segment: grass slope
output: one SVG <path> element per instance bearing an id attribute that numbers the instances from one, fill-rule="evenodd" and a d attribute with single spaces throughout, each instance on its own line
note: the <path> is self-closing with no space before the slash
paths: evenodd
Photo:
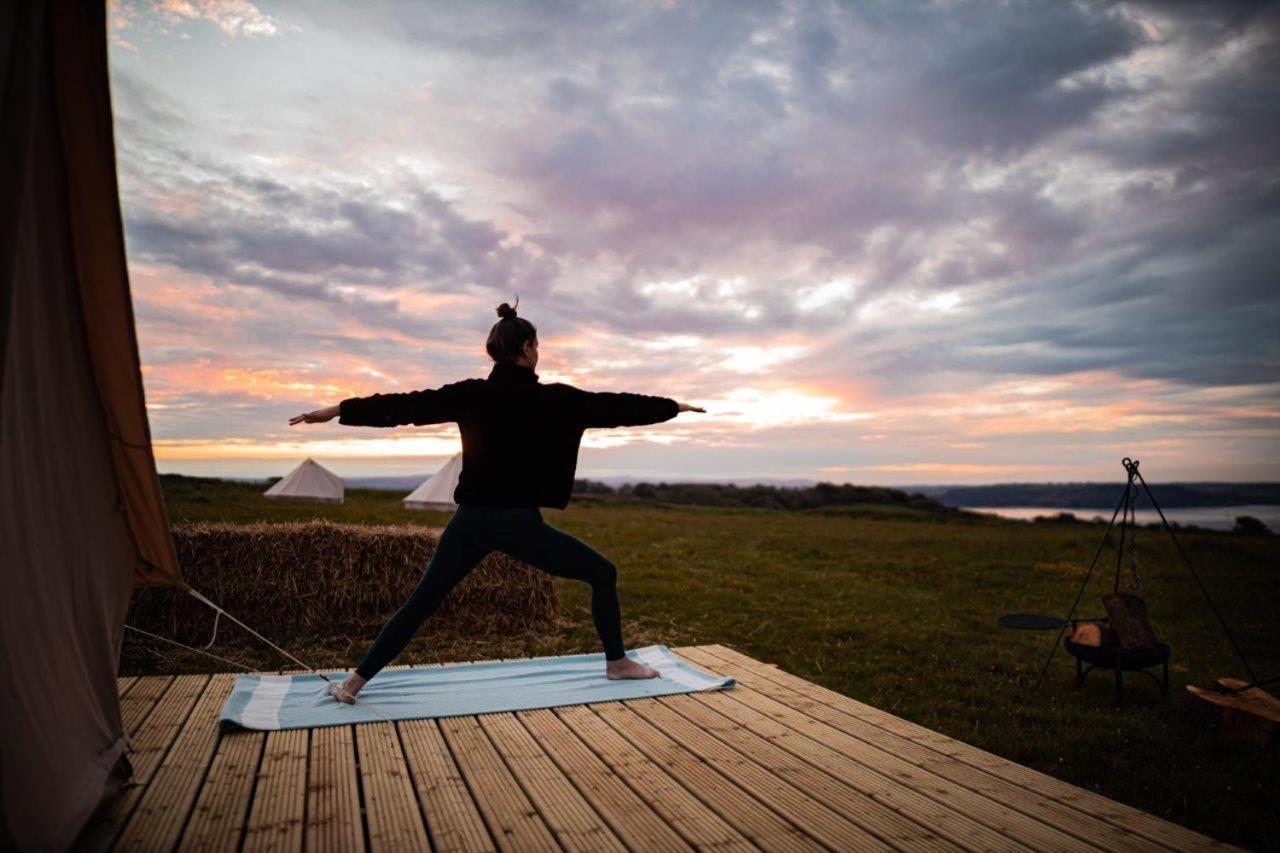
<path id="1" fill-rule="evenodd" d="M 1174 707 L 1183 684 L 1242 674 L 1202 598 L 1165 534 L 1145 529 L 1139 533 L 1145 596 L 1160 636 L 1174 647 L 1172 700 L 1162 703 L 1153 684 L 1131 675 L 1127 710 L 1111 711 L 1111 680 L 1095 672 L 1082 692 L 1074 690 L 1072 660 L 1060 650 L 1038 700 L 1028 694 L 1052 635 L 996 628 L 996 616 L 1013 611 L 1064 613 L 1103 530 L 1087 523 L 1039 523 L 938 515 L 897 506 L 859 505 L 800 512 L 679 506 L 607 505 L 577 499 L 568 511 L 543 511 L 548 521 L 596 546 L 619 566 L 628 645 L 721 642 L 821 684 L 991 751 L 1224 839 L 1263 848 L 1280 836 L 1278 758 L 1262 755 L 1251 745 L 1177 724 Z M 1280 537 L 1180 531 L 1180 538 L 1258 669 L 1267 674 L 1280 670 L 1280 633 L 1276 629 Z M 443 525 L 446 514 L 403 511 L 397 493 L 355 489 L 342 506 L 272 503 L 261 499 L 257 486 L 166 477 L 166 493 L 173 520 L 272 521 L 320 517 L 349 522 Z M 405 653 L 405 663 L 596 650 L 585 585 L 562 585 L 566 621 L 559 630 L 537 637 L 455 638 L 424 633 Z M 318 664 L 341 666 L 356 662 L 372 637 L 282 637 Z M 206 659 L 147 654 L 130 638 L 125 664 L 130 671 L 209 667 Z M 1083 608 L 1090 616 L 1102 613 L 1098 597 L 1109 591 L 1116 555 L 1108 550 Z M 280 666 L 260 648 L 222 644 L 219 649 L 267 666 Z"/>

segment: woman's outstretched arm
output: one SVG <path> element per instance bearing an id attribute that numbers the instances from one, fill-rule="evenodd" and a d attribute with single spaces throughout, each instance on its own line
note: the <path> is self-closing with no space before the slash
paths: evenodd
<path id="1" fill-rule="evenodd" d="M 301 423 L 323 423 L 338 417 L 341 424 L 358 426 L 391 427 L 410 424 L 421 425 L 458 421 L 467 409 L 474 383 L 481 380 L 465 380 L 461 382 L 448 384 L 438 389 L 429 389 L 404 393 L 376 394 L 366 397 L 349 398 L 336 405 L 301 414 L 290 419 L 291 426 Z"/>
<path id="2" fill-rule="evenodd" d="M 604 428 L 655 424 L 671 419 L 681 412 L 691 411 L 704 412 L 704 409 L 664 397 L 621 392 L 588 392 L 575 389 L 574 399 L 581 423 L 588 428 Z"/>

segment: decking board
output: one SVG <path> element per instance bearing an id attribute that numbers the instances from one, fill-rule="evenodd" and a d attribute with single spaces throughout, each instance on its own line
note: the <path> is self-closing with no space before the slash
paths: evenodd
<path id="1" fill-rule="evenodd" d="M 823 848 L 791 821 L 771 809 L 736 782 L 731 774 L 720 771 L 687 746 L 671 738 L 645 716 L 643 709 L 637 710 L 634 703 L 607 703 L 588 706 L 613 728 L 619 738 L 628 740 L 653 761 L 682 782 L 689 791 L 755 845 L 766 851 L 809 851 Z"/>
<path id="2" fill-rule="evenodd" d="M 1125 804 L 1000 757 L 805 680 L 770 664 L 765 664 L 722 645 L 709 645 L 696 648 L 720 659 L 736 662 L 751 670 L 754 682 L 761 679 L 795 687 L 810 697 L 906 738 L 922 744 L 957 762 L 980 769 L 1077 808 L 1085 814 L 1138 834 L 1167 849 L 1180 850 L 1227 849 L 1231 846 Z"/>
<path id="3" fill-rule="evenodd" d="M 1035 819 L 1048 822 L 1096 849 L 1121 851 L 1149 849 L 1151 842 L 1109 823 L 1100 823 L 1079 811 L 1043 795 L 974 767 L 948 759 L 935 751 L 811 698 L 791 687 L 760 677 L 752 682 L 752 689 L 768 697 L 923 769 L 1013 808 Z M 758 668 L 739 668 L 731 661 L 708 654 L 693 653 L 689 658 L 707 666 L 724 668 L 726 672 L 755 675 L 760 674 Z"/>
<path id="4" fill-rule="evenodd" d="M 552 760 L 618 835 L 634 850 L 657 851 L 679 851 L 692 849 L 670 825 L 642 799 L 549 708 L 518 712 L 517 717 L 527 730 L 545 746 Z"/>
<path id="5" fill-rule="evenodd" d="M 518 721 L 512 712 L 481 715 L 477 720 L 504 761 L 565 851 L 584 851 L 599 850 L 626 851 L 625 846 L 567 778 L 560 771 L 538 743 Z"/>
<path id="6" fill-rule="evenodd" d="M 398 723 L 403 747 L 421 809 L 428 816 L 427 828 L 435 850 L 465 853 L 486 853 L 497 849 L 435 720 L 413 720 Z"/>
<path id="7" fill-rule="evenodd" d="M 477 717 L 449 717 L 439 721 L 442 733 L 497 846 L 502 850 L 560 850 L 554 835 L 496 749 L 483 732 Z"/>
<path id="8" fill-rule="evenodd" d="M 250 811 L 254 786 L 266 739 L 265 733 L 245 731 L 225 734 L 219 740 L 214 757 L 181 840 L 182 848 L 203 851 L 237 851 Z"/>
<path id="9" fill-rule="evenodd" d="M 130 736 L 134 786 L 127 788 L 111 802 L 82 836 L 77 846 L 84 850 L 105 850 L 114 845 L 146 791 L 150 780 L 182 728 L 209 680 L 206 674 L 164 679 L 153 687 L 144 684 L 130 692 L 139 701 L 132 709 L 136 724 Z"/>
<path id="10" fill-rule="evenodd" d="M 198 701 L 187 717 L 184 725 L 152 776 L 118 843 L 120 849 L 166 851 L 172 849 L 180 837 L 198 793 L 217 744 L 216 724 L 218 713 L 231 690 L 233 679 L 228 675 L 215 675 L 204 685 Z"/>
<path id="11" fill-rule="evenodd" d="M 313 730 L 309 760 L 309 779 L 307 789 L 307 818 L 304 838 L 306 850 L 321 853 L 345 851 L 360 853 L 365 849 L 364 833 L 362 828 L 360 795 L 353 726 L 337 726 Z"/>
<path id="12" fill-rule="evenodd" d="M 700 705 L 648 699 L 630 703 L 651 723 L 680 740 L 689 750 L 732 779 L 766 805 L 793 822 L 817 842 L 838 850 L 882 850 L 886 842 L 860 827 L 772 770 L 762 755 L 769 744 L 761 739 L 735 741 L 721 739 L 705 726 L 696 712 Z M 681 708 L 691 713 L 686 717 Z"/>
<path id="13" fill-rule="evenodd" d="M 1228 845 L 939 734 L 720 645 L 674 648 L 688 662 L 738 679 L 733 690 L 484 715 L 276 732 L 217 732 L 217 716 L 234 676 L 121 677 L 117 681 L 125 730 L 131 735 L 136 784 L 101 811 L 81 835 L 80 849 L 353 851 L 634 850 L 948 850 L 1200 850 Z"/>
<path id="14" fill-rule="evenodd" d="M 373 853 L 392 850 L 428 849 L 429 842 L 397 731 L 391 722 L 357 724 L 355 741 L 359 756 L 360 778 L 365 802 L 369 847 Z"/>
<path id="15" fill-rule="evenodd" d="M 748 839 L 726 822 L 690 792 L 683 784 L 626 739 L 619 737 L 612 728 L 589 708 L 584 706 L 572 706 L 554 709 L 554 713 L 606 763 L 646 802 L 694 847 L 713 847 L 731 850 L 755 849 Z"/>
<path id="16" fill-rule="evenodd" d="M 1102 848 L 1065 833 L 1037 818 L 1010 808 L 1001 800 L 989 797 L 906 760 L 893 752 L 872 745 L 745 685 L 731 697 L 746 706 L 827 748 L 838 750 L 844 757 L 837 766 L 850 766 L 845 762 L 855 762 L 961 815 L 980 822 L 985 826 L 1032 849 L 1051 849 L 1074 853 L 1088 853 Z M 749 677 L 749 672 L 734 664 L 725 662 L 720 665 L 731 675 Z M 708 661 L 693 653 L 705 665 Z"/>

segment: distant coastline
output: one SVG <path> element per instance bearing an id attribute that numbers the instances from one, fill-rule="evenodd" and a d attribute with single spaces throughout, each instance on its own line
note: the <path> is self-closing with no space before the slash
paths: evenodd
<path id="1" fill-rule="evenodd" d="M 1005 483 L 974 485 L 955 484 L 871 486 L 926 496 L 947 507 L 1078 509 L 1092 510 L 1114 507 L 1120 498 L 1123 482 L 1048 483 Z M 1240 506 L 1280 506 L 1280 483 L 1174 482 L 1151 484 L 1157 499 L 1164 509 L 1210 508 Z M 805 489 L 814 487 L 823 481 L 794 478 L 728 478 L 717 480 L 641 477 L 592 477 L 580 481 L 602 483 L 616 488 L 644 483 L 655 485 L 718 485 L 742 488 L 760 485 L 780 489 Z M 420 475 L 395 475 L 346 478 L 347 487 L 412 491 L 430 475 L 424 473 Z M 1143 493 L 1137 503 L 1138 509 L 1152 509 Z M 225 478 L 241 482 L 268 482 L 265 478 Z"/>
<path id="2" fill-rule="evenodd" d="M 907 486 L 903 490 L 924 494 L 947 506 L 958 507 L 1039 507 L 1057 509 L 1096 509 L 1100 507 L 1112 508 L 1119 502 L 1124 483 L 1087 483 L 1010 483 L 985 485 Z M 1179 509 L 1262 505 L 1271 506 L 1280 505 L 1280 483 L 1269 483 L 1175 482 L 1150 484 L 1157 500 L 1163 509 Z M 1144 491 L 1137 501 L 1137 509 L 1152 509 Z"/>

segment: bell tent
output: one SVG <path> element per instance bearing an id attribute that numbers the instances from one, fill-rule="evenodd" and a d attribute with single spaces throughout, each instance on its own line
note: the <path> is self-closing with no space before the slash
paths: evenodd
<path id="1" fill-rule="evenodd" d="M 462 467 L 462 453 L 457 453 L 437 472 L 426 480 L 404 499 L 403 503 L 407 509 L 423 509 L 452 511 L 457 508 L 453 496 Z"/>
<path id="2" fill-rule="evenodd" d="M 116 681 L 126 611 L 134 585 L 167 584 L 188 590 L 178 568 L 153 457 L 134 325 L 117 183 L 107 59 L 106 4 L 51 0 L 0 4 L 0 197 L 0 583 L 0 682 L 20 690 L 0 705 L 0 849 L 67 849 L 104 794 L 118 789 L 131 773 Z"/>
<path id="3" fill-rule="evenodd" d="M 268 489 L 264 494 L 267 499 L 278 500 L 297 500 L 338 503 L 344 502 L 345 480 L 322 466 L 311 458 L 307 458 L 287 475 Z"/>

